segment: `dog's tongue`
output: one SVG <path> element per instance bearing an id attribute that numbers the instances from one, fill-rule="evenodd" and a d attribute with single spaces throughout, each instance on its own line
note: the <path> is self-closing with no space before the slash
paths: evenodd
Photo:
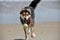
<path id="1" fill-rule="evenodd" d="M 27 21 L 28 26 L 30 23 L 30 17 Z"/>

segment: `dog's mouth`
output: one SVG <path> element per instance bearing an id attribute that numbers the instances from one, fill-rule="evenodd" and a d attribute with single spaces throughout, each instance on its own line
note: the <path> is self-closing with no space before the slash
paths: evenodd
<path id="1" fill-rule="evenodd" d="M 24 24 L 28 24 L 29 26 L 30 22 L 30 17 L 27 21 L 26 18 L 24 18 Z"/>
<path id="2" fill-rule="evenodd" d="M 26 23 L 27 25 L 27 21 L 25 17 L 24 19 L 24 25 Z"/>

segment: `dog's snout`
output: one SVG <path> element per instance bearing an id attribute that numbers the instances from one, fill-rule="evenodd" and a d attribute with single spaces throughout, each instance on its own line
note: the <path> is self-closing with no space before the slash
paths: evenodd
<path id="1" fill-rule="evenodd" d="M 27 21 L 25 17 L 24 19 L 24 23 L 27 23 Z"/>

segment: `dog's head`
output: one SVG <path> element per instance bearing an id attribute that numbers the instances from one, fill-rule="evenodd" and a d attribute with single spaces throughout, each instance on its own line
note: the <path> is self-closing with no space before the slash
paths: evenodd
<path id="1" fill-rule="evenodd" d="M 22 9 L 21 13 L 20 11 L 20 17 L 26 22 L 28 21 L 26 20 L 30 20 L 28 19 L 32 16 L 31 15 L 30 9 Z"/>

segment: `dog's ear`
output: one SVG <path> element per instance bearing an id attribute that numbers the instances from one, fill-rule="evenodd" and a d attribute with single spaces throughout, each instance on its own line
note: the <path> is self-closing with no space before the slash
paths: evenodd
<path id="1" fill-rule="evenodd" d="M 22 11 L 19 13 L 22 14 Z"/>
<path id="2" fill-rule="evenodd" d="M 23 13 L 23 9 L 20 13 L 21 15 Z"/>

